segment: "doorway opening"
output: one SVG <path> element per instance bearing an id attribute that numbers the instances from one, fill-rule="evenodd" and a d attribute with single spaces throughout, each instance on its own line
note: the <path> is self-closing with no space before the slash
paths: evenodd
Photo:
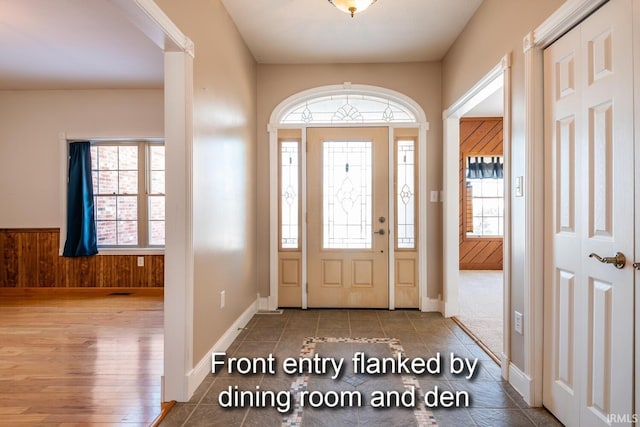
<path id="1" fill-rule="evenodd" d="M 490 72 L 444 113 L 444 191 L 447 196 L 444 201 L 444 315 L 453 318 L 476 340 L 485 345 L 485 350 L 502 368 L 503 377 L 507 378 L 510 341 L 509 337 L 510 287 L 509 255 L 510 239 L 510 167 L 510 56 L 506 55 Z"/>
<path id="2" fill-rule="evenodd" d="M 460 119 L 460 194 L 459 295 L 459 314 L 452 318 L 476 340 L 481 347 L 499 364 L 502 350 L 504 322 L 503 272 L 504 198 L 503 89 L 503 85 Z"/>

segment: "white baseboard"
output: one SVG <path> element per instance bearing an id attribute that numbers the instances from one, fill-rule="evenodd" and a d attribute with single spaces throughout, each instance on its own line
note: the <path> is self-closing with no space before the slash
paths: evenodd
<path id="1" fill-rule="evenodd" d="M 437 299 L 425 298 L 424 301 L 423 306 L 421 311 L 426 312 L 436 312 L 443 313 L 443 301 L 439 299 Z"/>
<path id="2" fill-rule="evenodd" d="M 501 375 L 504 380 L 508 381 L 509 379 L 509 373 L 510 361 L 507 355 L 503 352 L 500 353 L 501 369 Z"/>
<path id="3" fill-rule="evenodd" d="M 259 301 L 256 300 L 245 310 L 227 330 L 200 361 L 187 375 L 188 398 L 190 399 L 199 385 L 200 385 L 207 375 L 211 373 L 211 352 L 223 352 L 227 350 L 240 333 L 242 328 L 249 322 L 258 309 Z"/>
<path id="4" fill-rule="evenodd" d="M 509 376 L 508 381 L 514 388 L 523 398 L 527 404 L 530 404 L 533 393 L 533 380 L 512 363 L 509 363 Z"/>
<path id="5" fill-rule="evenodd" d="M 258 293 L 258 310 L 262 310 L 266 311 L 269 310 L 269 297 L 260 297 Z"/>

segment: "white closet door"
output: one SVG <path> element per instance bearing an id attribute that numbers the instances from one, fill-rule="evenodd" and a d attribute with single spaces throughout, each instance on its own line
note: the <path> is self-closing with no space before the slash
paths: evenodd
<path id="1" fill-rule="evenodd" d="M 552 212 L 548 225 L 548 241 L 552 242 L 547 261 L 545 296 L 545 357 L 544 403 L 566 425 L 608 426 L 613 416 L 633 413 L 633 356 L 634 276 L 631 264 L 634 254 L 633 84 L 631 0 L 615 0 L 607 4 L 545 51 L 545 92 L 548 181 L 548 202 Z M 618 252 L 627 256 L 627 264 L 621 269 L 599 262 L 596 257 L 614 257 Z"/>

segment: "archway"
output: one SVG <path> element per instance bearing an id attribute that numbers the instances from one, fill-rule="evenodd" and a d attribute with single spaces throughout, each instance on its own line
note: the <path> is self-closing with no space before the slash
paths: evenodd
<path id="1" fill-rule="evenodd" d="M 334 127 L 383 126 L 389 129 L 390 155 L 395 142 L 395 136 L 407 129 L 416 129 L 418 151 L 417 198 L 418 236 L 426 236 L 426 205 L 427 201 L 426 182 L 426 148 L 428 124 L 425 113 L 421 106 L 411 98 L 399 92 L 375 86 L 345 83 L 341 85 L 322 86 L 297 93 L 284 100 L 274 108 L 270 118 L 268 129 L 270 137 L 269 155 L 270 179 L 270 272 L 270 296 L 260 300 L 261 308 L 273 310 L 278 307 L 279 263 L 278 259 L 279 243 L 279 199 L 274 195 L 279 194 L 278 132 L 287 129 L 299 130 L 301 150 L 300 172 L 302 176 L 300 218 L 305 218 L 307 213 L 306 198 L 306 143 L 306 129 L 312 127 Z M 426 286 L 427 268 L 425 239 L 421 238 L 416 241 L 419 309 L 425 311 L 432 309 L 427 298 Z M 394 245 L 390 245 L 389 264 L 389 309 L 395 309 Z M 306 245 L 307 239 L 306 229 L 302 226 L 301 237 L 301 284 L 307 283 Z M 303 287 L 301 308 L 307 308 L 307 293 Z M 389 224 L 394 224 L 394 209 L 390 208 Z M 389 189 L 394 188 L 393 174 L 389 175 Z"/>

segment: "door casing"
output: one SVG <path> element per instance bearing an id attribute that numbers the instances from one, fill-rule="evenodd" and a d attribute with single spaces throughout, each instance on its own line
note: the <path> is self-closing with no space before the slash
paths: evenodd
<path id="1" fill-rule="evenodd" d="M 323 86 L 298 93 L 284 100 L 273 110 L 268 127 L 270 139 L 269 153 L 270 175 L 270 194 L 278 194 L 278 129 L 300 129 L 302 136 L 301 186 L 302 210 L 302 218 L 306 217 L 307 210 L 306 201 L 306 134 L 307 124 L 293 125 L 289 124 L 285 125 L 281 124 L 282 117 L 293 105 L 320 96 L 336 94 L 372 95 L 390 98 L 404 105 L 417 119 L 416 123 L 366 123 L 365 126 L 387 126 L 389 130 L 389 151 L 394 148 L 395 129 L 404 128 L 418 128 L 418 170 L 419 203 L 418 214 L 420 218 L 418 234 L 423 237 L 418 240 L 419 307 L 421 311 L 442 311 L 441 300 L 428 298 L 427 294 L 426 225 L 429 220 L 427 213 L 427 189 L 426 174 L 427 156 L 426 152 L 428 124 L 425 113 L 421 106 L 408 96 L 392 90 L 374 86 L 345 83 L 341 85 Z M 270 258 L 270 296 L 258 298 L 260 309 L 275 310 L 278 306 L 278 197 L 270 197 L 270 242 L 269 246 Z M 393 248 L 390 244 L 389 263 L 389 309 L 395 309 L 394 297 L 395 287 L 394 281 Z M 307 283 L 306 246 L 306 227 L 302 227 L 302 284 Z M 390 199 L 389 222 L 395 221 L 392 197 Z M 389 193 L 393 195 L 393 174 L 389 173 Z M 303 289 L 302 308 L 307 309 L 307 295 Z M 363 127 L 362 123 L 354 125 L 334 125 L 331 127 Z M 390 154 L 390 161 L 394 157 Z M 394 238 L 392 233 L 389 238 Z"/>

